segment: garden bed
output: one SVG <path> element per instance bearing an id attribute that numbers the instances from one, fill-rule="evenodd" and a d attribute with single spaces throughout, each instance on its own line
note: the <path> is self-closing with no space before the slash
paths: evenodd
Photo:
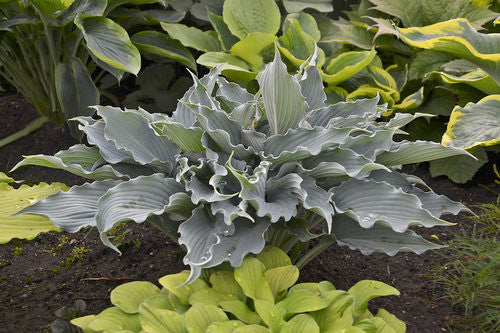
<path id="1" fill-rule="evenodd" d="M 15 241 L 0 246 L 0 301 L 3 306 L 0 321 L 0 332 L 9 332 L 49 330 L 50 323 L 57 319 L 55 311 L 64 306 L 71 306 L 75 300 L 82 299 L 87 303 L 86 311 L 80 315 L 96 313 L 109 306 L 109 291 L 121 283 L 133 280 L 144 280 L 156 282 L 159 277 L 188 268 L 182 265 L 183 249 L 165 238 L 149 225 L 138 225 L 130 223 L 116 233 L 116 237 L 123 237 L 122 256 L 102 245 L 96 231 L 84 231 L 74 234 L 53 233 L 41 235 L 31 242 Z M 419 256 L 415 254 L 399 254 L 391 258 L 379 253 L 367 257 L 355 251 L 335 246 L 324 252 L 301 271 L 301 281 L 313 281 L 330 280 L 338 289 L 347 289 L 359 280 L 372 279 L 387 283 L 402 291 L 399 297 L 387 297 L 372 302 L 374 308 L 383 307 L 408 324 L 408 332 L 447 332 L 445 323 L 454 315 L 450 302 L 442 297 L 444 292 L 431 284 L 428 277 L 431 268 L 444 263 L 438 251 Z M 26 137 L 0 149 L 0 170 L 5 173 L 21 159 L 20 154 L 53 154 L 76 143 L 64 129 L 48 124 L 39 130 Z M 495 201 L 497 195 L 476 184 L 483 184 L 498 191 L 498 185 L 494 185 L 491 164 L 484 166 L 469 185 L 459 186 L 444 178 L 429 178 L 426 164 L 422 164 L 418 168 L 406 170 L 424 179 L 436 193 L 443 194 L 470 205 Z M 4 120 L 0 132 L 0 138 L 11 134 L 37 116 L 32 108 L 16 95 L 0 98 L 0 111 Z M 81 183 L 81 178 L 59 170 L 36 167 L 26 167 L 12 174 L 13 178 L 48 182 L 59 181 L 71 185 Z M 423 234 L 429 239 L 437 237 L 443 244 L 450 239 L 459 226 L 470 223 L 469 218 L 463 214 L 448 220 L 459 224 L 453 228 L 434 228 Z"/>

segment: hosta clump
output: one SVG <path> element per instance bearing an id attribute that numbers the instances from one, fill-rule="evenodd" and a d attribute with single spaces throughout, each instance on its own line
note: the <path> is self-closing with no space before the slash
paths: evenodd
<path id="1" fill-rule="evenodd" d="M 81 127 L 92 147 L 76 145 L 53 156 L 28 156 L 16 166 L 41 165 L 62 169 L 97 181 L 56 194 L 27 208 L 21 212 L 46 215 L 61 229 L 74 233 L 84 226 L 96 226 L 104 243 L 113 248 L 105 233 L 121 221 L 150 222 L 165 232 L 187 248 L 184 262 L 191 267 L 190 282 L 194 281 L 203 269 L 214 267 L 226 261 L 234 267 L 239 267 L 247 253 L 260 253 L 266 244 L 276 245 L 287 252 L 296 253 L 311 239 L 320 237 L 319 243 L 296 263 L 300 268 L 322 250 L 335 242 L 368 254 L 378 250 L 393 255 L 400 251 L 422 252 L 441 247 L 424 240 L 408 227 L 413 226 L 443 226 L 451 224 L 439 218 L 445 212 L 457 214 L 463 206 L 429 190 L 420 179 L 395 171 L 401 165 L 468 153 L 461 149 L 423 141 L 393 141 L 400 128 L 421 115 L 399 114 L 386 122 L 379 119 L 385 108 L 377 105 L 378 98 L 326 105 L 322 82 L 313 59 L 294 76 L 289 75 L 278 53 L 258 77 L 260 89 L 256 96 L 221 77 L 216 69 L 200 80 L 193 76 L 194 84 L 186 93 L 171 117 L 161 114 L 150 114 L 143 110 L 123 110 L 113 107 L 96 107 L 100 120 L 80 116 Z"/>
<path id="2" fill-rule="evenodd" d="M 239 268 L 222 267 L 208 271 L 205 278 L 199 278 L 188 286 L 182 286 L 183 281 L 190 275 L 188 271 L 165 276 L 159 279 L 162 289 L 149 282 L 141 281 L 127 283 L 117 287 L 111 293 L 111 301 L 115 307 L 108 308 L 99 314 L 76 318 L 71 322 L 87 332 L 149 332 L 153 333 L 162 332 L 220 333 L 227 332 L 239 333 L 248 332 L 314 333 L 325 332 L 371 332 L 404 333 L 406 329 L 404 322 L 381 308 L 375 317 L 367 308 L 368 301 L 378 296 L 399 295 L 398 290 L 381 282 L 364 280 L 357 283 L 347 291 L 338 290 L 329 282 L 295 284 L 299 275 L 298 268 L 292 265 L 289 257 L 278 248 L 268 247 L 256 257 L 246 257 Z"/>

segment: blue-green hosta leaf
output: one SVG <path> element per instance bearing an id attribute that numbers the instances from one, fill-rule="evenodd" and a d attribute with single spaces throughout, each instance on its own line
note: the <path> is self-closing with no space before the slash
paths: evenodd
<path id="1" fill-rule="evenodd" d="M 449 121 L 446 133 L 443 135 L 442 144 L 446 146 L 462 148 L 470 148 L 478 146 L 490 146 L 500 143 L 500 95 L 491 95 L 484 98 L 477 103 L 470 103 L 463 107 L 458 106 L 454 108 Z"/>
<path id="2" fill-rule="evenodd" d="M 352 116 L 359 116 L 363 118 L 377 114 L 378 110 L 377 106 L 380 99 L 378 96 L 370 99 L 359 99 L 352 102 L 342 102 L 319 109 L 307 116 L 306 121 L 312 126 L 327 127 L 331 119 L 340 117 L 344 118 L 348 118 Z"/>
<path id="3" fill-rule="evenodd" d="M 224 100 L 226 104 L 228 104 L 235 108 L 241 105 L 245 104 L 254 100 L 254 96 L 245 89 L 233 82 L 229 82 L 223 77 L 218 77 L 217 80 L 218 88 L 216 94 L 217 98 Z"/>
<path id="4" fill-rule="evenodd" d="M 404 0 L 395 2 L 388 0 L 369 0 L 376 6 L 372 8 L 380 11 L 399 18 L 405 27 L 422 26 L 422 5 L 421 1 Z"/>
<path id="5" fill-rule="evenodd" d="M 308 332 L 313 333 L 319 333 L 320 329 L 318 325 L 314 319 L 310 315 L 304 314 L 300 314 L 292 318 L 292 319 L 285 323 L 281 329 L 280 333 Z"/>
<path id="6" fill-rule="evenodd" d="M 267 139 L 264 143 L 263 155 L 266 160 L 272 161 L 273 165 L 280 164 L 287 162 L 299 160 L 316 155 L 328 148 L 332 146 L 346 142 L 352 129 L 348 128 L 331 128 L 315 127 L 312 129 L 303 128 L 291 129 L 284 135 L 274 135 Z"/>
<path id="7" fill-rule="evenodd" d="M 445 52 L 457 57 L 465 59 L 478 66 L 491 76 L 500 85 L 500 34 L 483 34 L 476 31 L 466 19 L 459 18 L 453 20 L 437 23 L 429 26 L 418 28 L 399 29 L 399 34 L 403 41 L 411 46 Z"/>
<path id="8" fill-rule="evenodd" d="M 123 111 L 119 108 L 103 106 L 97 106 L 97 113 L 102 117 L 105 122 L 104 135 L 106 139 L 112 142 L 119 149 L 129 152 L 137 163 L 144 164 L 158 164 L 168 172 L 172 171 L 175 164 L 175 157 L 180 151 L 179 147 L 172 143 L 166 142 L 159 136 L 155 132 L 150 126 L 148 120 L 138 112 L 130 110 Z M 129 134 L 134 132 L 134 137 Z"/>
<path id="9" fill-rule="evenodd" d="M 445 147 L 438 143 L 427 141 L 417 141 L 413 142 L 403 141 L 394 144 L 390 151 L 386 151 L 379 154 L 376 159 L 376 162 L 388 166 L 392 166 L 404 164 L 416 163 L 449 157 L 453 156 L 464 155 L 472 157 L 468 152 L 460 148 L 450 147 Z"/>
<path id="10" fill-rule="evenodd" d="M 129 72 L 137 75 L 141 66 L 141 59 L 140 54 L 136 47 L 132 44 L 126 31 L 120 26 L 110 19 L 98 16 L 78 14 L 75 19 L 75 23 L 82 33 L 87 44 L 87 48 L 92 52 L 94 56 L 110 66 L 120 70 Z"/>
<path id="11" fill-rule="evenodd" d="M 331 199 L 335 206 L 337 211 L 341 213 L 346 213 L 354 219 L 364 228 L 371 228 L 378 221 L 390 226 L 395 232 L 404 232 L 411 226 L 416 225 L 428 227 L 439 225 L 450 225 L 450 223 L 439 219 L 431 215 L 429 211 L 424 209 L 420 200 L 414 195 L 408 194 L 397 188 L 387 183 L 368 180 L 362 180 L 352 179 L 343 183 L 338 187 L 331 189 L 332 195 Z"/>
<path id="12" fill-rule="evenodd" d="M 234 44 L 238 42 L 238 38 L 231 33 L 227 25 L 224 21 L 222 16 L 219 16 L 211 12 L 208 12 L 208 17 L 211 24 L 217 33 L 217 35 L 223 49 L 229 51 Z"/>
<path id="13" fill-rule="evenodd" d="M 264 70 L 257 77 L 261 90 L 267 118 L 269 122 L 272 134 L 283 134 L 288 130 L 292 128 L 296 128 L 303 117 L 307 108 L 307 104 L 304 97 L 301 93 L 301 89 L 300 85 L 296 79 L 288 74 L 285 64 L 281 60 L 278 50 L 276 49 L 274 61 L 266 65 Z"/>
<path id="14" fill-rule="evenodd" d="M 55 78 L 55 86 L 58 100 L 66 120 L 79 116 L 92 116 L 96 111 L 89 107 L 99 104 L 100 99 L 100 95 L 99 91 L 92 80 L 87 69 L 83 64 L 79 58 L 72 58 L 68 60 L 60 63 L 56 66 L 54 74 Z M 68 124 L 73 136 L 77 137 L 81 137 L 82 133 L 78 131 L 78 125 L 73 122 Z"/>
<path id="15" fill-rule="evenodd" d="M 97 212 L 99 198 L 105 194 L 109 189 L 120 183 L 111 179 L 106 181 L 97 181 L 79 186 L 75 186 L 66 192 L 59 192 L 22 210 L 17 214 L 25 214 L 27 213 L 41 215 L 48 217 L 54 225 L 67 232 L 75 232 L 83 227 L 90 226 L 96 226 L 95 216 Z"/>
<path id="16" fill-rule="evenodd" d="M 306 170 L 304 172 L 315 178 L 341 177 L 344 176 L 355 177 L 362 173 L 365 173 L 373 170 L 382 169 L 388 170 L 385 166 L 374 162 L 371 160 L 349 149 L 338 148 L 334 148 L 321 153 L 318 155 L 303 160 L 302 165 Z"/>
<path id="17" fill-rule="evenodd" d="M 283 0 L 283 4 L 288 13 L 298 13 L 302 11 L 307 8 L 311 8 L 316 10 L 320 12 L 329 12 L 333 11 L 333 7 L 330 0 Z"/>
<path id="18" fill-rule="evenodd" d="M 6 183 L 13 182 L 13 178 L 4 182 L 0 181 L 0 200 L 2 204 L 0 207 L 0 245 L 9 242 L 12 238 L 29 239 L 34 239 L 40 232 L 61 231 L 45 217 L 32 215 L 11 216 L 32 203 L 33 203 L 59 191 L 65 191 L 69 188 L 61 183 L 56 183 L 48 184 L 44 183 L 34 186 L 23 185 L 16 189 Z M 0 172 L 0 177 L 6 175 Z"/>
<path id="19" fill-rule="evenodd" d="M 123 221 L 132 220 L 137 223 L 142 223 L 151 215 L 162 215 L 164 212 L 177 214 L 183 218 L 188 218 L 193 207 L 190 203 L 189 197 L 185 193 L 184 186 L 173 179 L 169 178 L 165 178 L 162 174 L 155 174 L 151 176 L 141 176 L 129 181 L 123 182 L 106 192 L 99 200 L 97 204 L 98 211 L 95 217 L 99 231 L 102 233 L 101 237 L 104 238 L 103 233 L 110 230 L 115 224 Z"/>
<path id="20" fill-rule="evenodd" d="M 260 300 L 274 302 L 274 299 L 268 282 L 265 276 L 266 269 L 263 263 L 261 263 L 258 259 L 250 257 L 246 257 L 238 268 L 234 269 L 234 276 L 246 296 L 251 298 L 254 300 Z M 262 315 L 260 312 L 260 314 L 262 319 Z"/>
<path id="21" fill-rule="evenodd" d="M 304 208 L 317 214 L 323 217 L 327 223 L 329 231 L 331 229 L 332 217 L 334 213 L 333 207 L 329 201 L 330 194 L 325 190 L 317 185 L 315 180 L 311 177 L 307 176 L 302 176 L 303 180 L 300 186 L 301 190 L 296 194 L 299 198 Z"/>
<path id="22" fill-rule="evenodd" d="M 155 285 L 149 282 L 145 281 L 134 281 L 127 283 L 123 284 L 113 289 L 110 294 L 110 299 L 112 304 L 116 306 L 121 310 L 126 313 L 133 314 L 139 312 L 139 307 L 143 301 L 149 297 L 156 296 L 161 290 Z"/>
<path id="23" fill-rule="evenodd" d="M 479 169 L 488 162 L 488 156 L 481 147 L 479 147 L 473 154 L 477 159 L 476 161 L 468 156 L 463 156 L 463 155 L 449 157 L 447 158 L 430 161 L 430 165 L 429 170 L 432 177 L 437 177 L 442 175 L 446 176 L 456 183 L 463 184 L 471 180 Z"/>
<path id="24" fill-rule="evenodd" d="M 358 73 L 368 66 L 372 62 L 376 55 L 376 51 L 373 47 L 370 51 L 357 51 L 345 52 L 334 58 L 328 63 L 322 76 L 324 81 L 330 85 L 335 86 Z"/>
<path id="25" fill-rule="evenodd" d="M 184 46 L 193 48 L 204 52 L 208 52 L 212 51 L 216 52 L 222 50 L 220 43 L 217 37 L 217 33 L 211 30 L 209 31 L 203 31 L 197 28 L 193 27 L 188 27 L 182 24 L 171 23 L 161 22 L 161 26 L 168 34 L 172 38 L 177 40 L 181 42 Z"/>
<path id="26" fill-rule="evenodd" d="M 274 36 L 278 31 L 280 27 L 280 21 L 281 17 L 279 9 L 274 0 L 256 0 L 252 1 L 238 0 L 227 0 L 224 2 L 223 13 L 223 18 L 232 34 L 236 36 L 241 40 L 245 38 L 248 34 L 258 32 L 266 33 Z"/>
<path id="27" fill-rule="evenodd" d="M 345 143 L 340 145 L 340 148 L 349 149 L 372 160 L 374 160 L 376 156 L 383 152 L 389 151 L 393 145 L 393 141 L 392 139 L 396 131 L 396 127 L 391 129 L 387 129 L 377 130 L 372 134 L 365 134 L 359 135 L 346 141 Z M 375 162 L 386 165 L 378 161 Z"/>
<path id="28" fill-rule="evenodd" d="M 398 290 L 390 286 L 379 281 L 368 280 L 364 280 L 358 282 L 347 291 L 354 298 L 353 317 L 358 318 L 366 312 L 368 305 L 368 303 L 371 299 L 382 296 L 395 295 L 397 296 L 401 294 Z"/>
<path id="29" fill-rule="evenodd" d="M 347 246 L 352 250 L 358 250 L 365 255 L 369 255 L 375 252 L 383 252 L 391 256 L 393 256 L 399 252 L 410 251 L 419 254 L 421 254 L 428 250 L 437 249 L 441 248 L 442 246 L 429 242 L 411 230 L 407 230 L 403 233 L 395 232 L 390 228 L 377 223 L 368 229 L 361 227 L 358 222 L 345 215 L 338 214 L 334 217 L 332 230 L 331 234 L 334 235 L 337 242 L 340 246 Z"/>
<path id="30" fill-rule="evenodd" d="M 227 317 L 223 310 L 213 305 L 196 304 L 189 309 L 185 314 L 186 325 L 188 332 L 197 333 L 205 333 L 207 328 L 213 323 L 218 322 L 228 321 Z"/>
<path id="31" fill-rule="evenodd" d="M 13 171 L 23 166 L 34 165 L 47 167 L 64 170 L 85 178 L 96 180 L 117 179 L 128 179 L 128 176 L 119 172 L 109 165 L 105 165 L 94 167 L 102 159 L 98 148 L 94 147 L 88 147 L 84 145 L 75 145 L 65 151 L 60 151 L 53 156 L 35 155 L 25 156 L 23 160 L 18 163 L 11 171 Z"/>
<path id="32" fill-rule="evenodd" d="M 154 31 L 142 31 L 135 34 L 131 37 L 131 40 L 140 51 L 167 58 L 174 60 L 182 64 L 187 66 L 196 72 L 196 64 L 194 59 L 190 52 L 178 41 L 171 38 L 165 34 Z"/>
<path id="33" fill-rule="evenodd" d="M 429 25 L 435 23 L 454 19 L 458 17 L 467 19 L 475 29 L 481 29 L 484 24 L 494 19 L 498 16 L 498 13 L 493 12 L 486 7 L 488 6 L 482 7 L 474 5 L 474 1 L 466 0 L 456 0 L 452 1 L 446 0 L 422 0 L 424 25 Z"/>
<path id="34" fill-rule="evenodd" d="M 214 217 L 218 213 L 222 214 L 224 218 L 225 223 L 228 225 L 232 224 L 233 220 L 239 217 L 245 218 L 253 222 L 254 222 L 253 217 L 240 207 L 236 204 L 234 204 L 229 200 L 222 200 L 220 201 L 216 201 L 211 204 L 211 210 Z"/>
<path id="35" fill-rule="evenodd" d="M 313 55 L 305 67 L 301 68 L 297 74 L 295 75 L 301 87 L 301 93 L 305 98 L 308 105 L 307 112 L 317 109 L 321 108 L 325 106 L 325 102 L 327 98 L 323 88 L 323 82 L 321 77 L 320 72 L 317 66 L 318 48 L 316 47 Z"/>

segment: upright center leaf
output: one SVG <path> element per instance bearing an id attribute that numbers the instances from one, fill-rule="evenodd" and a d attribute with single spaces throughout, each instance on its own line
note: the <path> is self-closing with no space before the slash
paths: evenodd
<path id="1" fill-rule="evenodd" d="M 284 134 L 288 129 L 297 127 L 299 122 L 304 116 L 307 109 L 307 105 L 305 98 L 302 94 L 300 85 L 296 78 L 288 74 L 286 66 L 282 61 L 278 50 L 276 49 L 274 60 L 265 66 L 264 70 L 258 75 L 257 79 L 260 86 L 266 113 L 270 128 L 272 134 Z"/>

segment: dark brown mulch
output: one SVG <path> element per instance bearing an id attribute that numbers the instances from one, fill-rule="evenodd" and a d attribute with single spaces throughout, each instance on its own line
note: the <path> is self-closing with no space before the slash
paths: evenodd
<path id="1" fill-rule="evenodd" d="M 182 263 L 184 250 L 147 225 L 128 224 L 122 232 L 129 228 L 133 233 L 125 235 L 122 257 L 102 245 L 95 231 L 87 235 L 87 231 L 71 234 L 50 233 L 41 235 L 31 242 L 15 241 L 0 246 L 0 302 L 2 309 L 0 320 L 0 332 L 33 332 L 49 330 L 49 325 L 57 318 L 54 312 L 63 306 L 71 306 L 76 299 L 83 299 L 88 307 L 82 315 L 97 313 L 110 305 L 108 296 L 113 287 L 130 280 L 144 280 L 155 282 L 163 275 L 177 272 L 185 268 Z M 408 332 L 446 332 L 445 322 L 454 315 L 449 301 L 442 298 L 443 291 L 433 286 L 427 277 L 431 268 L 444 262 L 438 252 L 426 253 L 420 256 L 413 254 L 399 254 L 393 257 L 380 254 L 365 256 L 345 248 L 333 246 L 319 256 L 301 272 L 301 281 L 313 281 L 330 280 L 337 288 L 347 289 L 358 281 L 365 279 L 381 280 L 401 290 L 401 295 L 372 300 L 372 310 L 383 307 L 408 323 Z M 76 143 L 64 129 L 47 125 L 35 133 L 6 147 L 0 149 L 0 171 L 8 170 L 21 159 L 21 154 L 53 154 Z M 493 202 L 497 197 L 487 190 L 475 185 L 458 186 L 443 178 L 431 179 L 426 168 L 423 164 L 413 172 L 423 178 L 436 192 L 470 204 L 475 203 Z M 0 98 L 0 112 L 4 121 L 0 129 L 0 138 L 22 128 L 22 124 L 36 117 L 33 110 L 18 96 Z M 27 179 L 45 181 L 61 181 L 70 185 L 83 182 L 80 178 L 61 171 L 38 167 L 29 167 L 17 171 L 11 175 L 17 179 Z M 446 228 L 434 228 L 423 233 L 428 239 L 434 234 L 445 244 L 452 236 L 452 232 L 458 230 L 458 226 Z M 493 187 L 489 166 L 481 170 L 478 182 Z M 69 260 L 75 248 L 82 248 L 89 251 L 71 264 Z M 449 217 L 450 221 L 465 225 L 470 222 L 464 214 L 457 217 Z"/>

